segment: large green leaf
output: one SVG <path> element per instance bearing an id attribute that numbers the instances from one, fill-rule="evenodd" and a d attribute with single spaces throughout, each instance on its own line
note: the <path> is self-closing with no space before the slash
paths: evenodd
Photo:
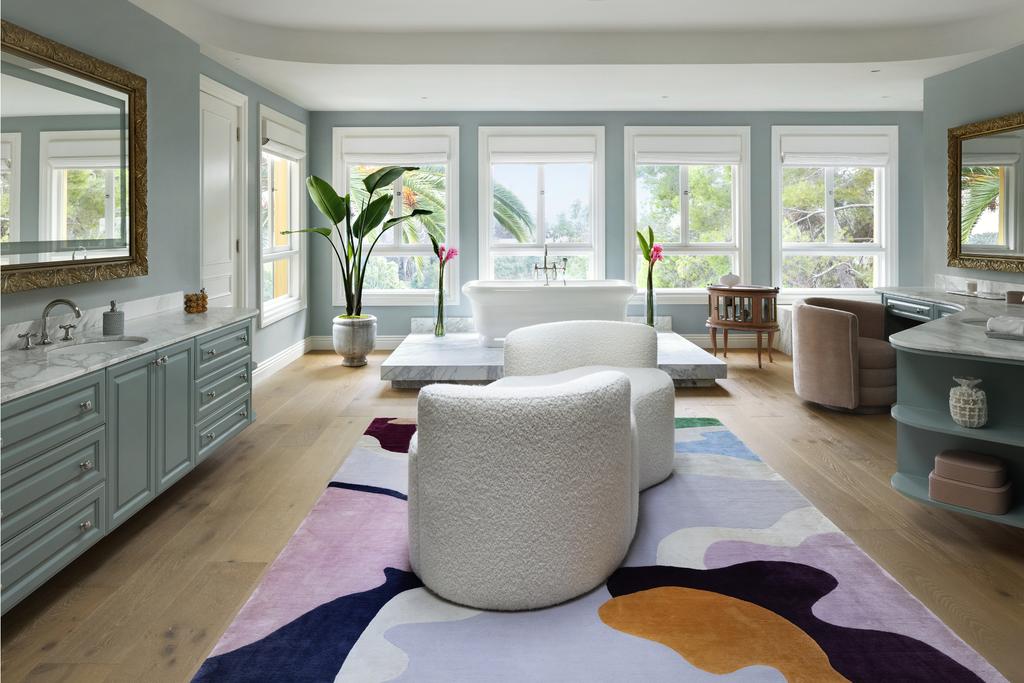
<path id="1" fill-rule="evenodd" d="M 432 211 L 425 209 L 417 209 L 412 210 L 410 214 L 386 220 L 384 223 L 384 229 L 386 229 L 415 217 L 429 215 L 433 213 Z"/>
<path id="2" fill-rule="evenodd" d="M 520 243 L 531 242 L 534 238 L 534 222 L 528 210 L 513 192 L 499 183 L 495 183 L 493 191 L 493 217 L 495 221 L 511 234 Z"/>
<path id="3" fill-rule="evenodd" d="M 999 167 L 964 167 L 961 179 L 962 190 L 961 195 L 961 241 L 967 241 L 975 225 L 985 211 L 994 208 L 1000 196 L 1003 185 Z"/>
<path id="4" fill-rule="evenodd" d="M 407 171 L 411 171 L 418 170 L 418 167 L 385 166 L 368 175 L 363 179 L 363 183 L 367 191 L 371 194 L 380 188 L 388 186 L 393 183 Z"/>
<path id="5" fill-rule="evenodd" d="M 342 223 L 345 219 L 347 211 L 346 200 L 338 195 L 328 182 L 316 176 L 309 176 L 306 181 L 308 193 L 319 210 L 335 225 Z"/>
<path id="6" fill-rule="evenodd" d="M 650 245 L 643 233 L 644 232 L 638 230 L 636 233 L 640 248 L 645 261 L 650 261 Z"/>
<path id="7" fill-rule="evenodd" d="M 391 206 L 393 199 L 393 195 L 385 193 L 371 201 L 363 210 L 353 223 L 352 228 L 353 233 L 357 239 L 361 239 L 383 222 Z"/>

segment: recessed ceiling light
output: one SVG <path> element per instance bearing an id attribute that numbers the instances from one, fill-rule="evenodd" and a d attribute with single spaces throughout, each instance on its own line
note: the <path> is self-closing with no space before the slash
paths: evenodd
<path id="1" fill-rule="evenodd" d="M 878 68 L 875 68 L 870 70 L 871 73 L 878 73 L 882 70 Z"/>
<path id="2" fill-rule="evenodd" d="M 427 100 L 429 99 L 428 96 L 420 96 L 419 100 Z"/>
<path id="3" fill-rule="evenodd" d="M 669 99 L 669 95 L 662 95 L 661 98 L 662 99 L 664 100 Z"/>
<path id="4" fill-rule="evenodd" d="M 882 95 L 881 98 L 884 99 L 888 99 L 891 97 L 888 95 Z"/>

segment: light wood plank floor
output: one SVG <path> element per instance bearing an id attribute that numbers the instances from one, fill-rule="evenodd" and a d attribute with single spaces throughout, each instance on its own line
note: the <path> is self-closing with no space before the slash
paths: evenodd
<path id="1" fill-rule="evenodd" d="M 305 356 L 256 387 L 257 423 L 4 617 L 2 623 L 2 674 L 4 681 L 187 681 L 311 507 L 372 416 L 415 417 L 415 391 L 392 391 L 378 379 L 382 352 L 365 369 L 343 369 L 333 354 L 318 353 Z M 851 416 L 806 406 L 793 395 L 790 360 L 782 356 L 759 371 L 753 351 L 730 352 L 729 378 L 715 388 L 677 391 L 677 415 L 718 417 L 856 541 L 859 545 L 1010 679 L 1024 682 L 1024 532 L 914 503 L 893 492 L 887 484 L 895 462 L 895 428 L 888 416 Z"/>

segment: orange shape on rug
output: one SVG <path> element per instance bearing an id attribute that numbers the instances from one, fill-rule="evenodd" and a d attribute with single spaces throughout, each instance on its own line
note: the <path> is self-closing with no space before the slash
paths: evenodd
<path id="1" fill-rule="evenodd" d="M 613 598 L 600 607 L 599 614 L 604 623 L 620 631 L 661 643 L 673 649 L 693 665 L 713 674 L 727 674 L 752 665 L 765 665 L 776 669 L 791 682 L 848 681 L 832 668 L 825 652 L 808 634 L 781 616 L 758 605 L 722 594 L 690 588 L 669 586 L 655 588 Z"/>

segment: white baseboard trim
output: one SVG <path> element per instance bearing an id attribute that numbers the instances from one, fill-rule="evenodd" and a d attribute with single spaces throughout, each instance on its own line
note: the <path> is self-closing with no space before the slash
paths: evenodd
<path id="1" fill-rule="evenodd" d="M 252 373 L 254 384 L 261 382 L 304 355 L 310 348 L 310 337 L 298 341 L 267 359 L 258 363 Z"/>

